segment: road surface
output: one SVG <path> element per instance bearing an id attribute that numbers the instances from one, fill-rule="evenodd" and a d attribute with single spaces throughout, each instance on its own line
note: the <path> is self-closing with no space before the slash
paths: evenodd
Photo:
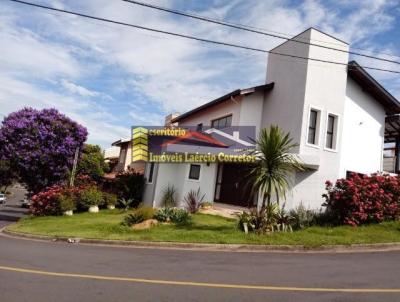
<path id="1" fill-rule="evenodd" d="M 1 301 L 58 301 L 209 301 L 338 301 L 400 301 L 400 252 L 339 254 L 294 254 L 219 252 L 149 249 L 122 247 L 95 246 L 75 244 L 33 241 L 0 236 L 0 285 Z M 358 292 L 339 292 L 344 289 Z"/>
<path id="2" fill-rule="evenodd" d="M 24 188 L 19 185 L 17 185 L 9 189 L 12 193 L 12 195 L 7 197 L 6 203 L 0 205 L 0 229 L 9 223 L 17 221 L 21 217 L 28 211 L 21 208 L 21 200 L 25 199 L 26 191 Z"/>

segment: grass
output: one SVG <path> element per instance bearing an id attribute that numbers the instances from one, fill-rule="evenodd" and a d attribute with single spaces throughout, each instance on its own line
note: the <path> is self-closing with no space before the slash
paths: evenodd
<path id="1" fill-rule="evenodd" d="M 8 227 L 10 231 L 58 237 L 70 237 L 104 239 L 125 240 L 154 241 L 183 242 L 241 244 L 294 245 L 303 245 L 307 247 L 315 247 L 323 245 L 343 244 L 400 242 L 400 221 L 388 222 L 354 228 L 348 226 L 330 227 L 312 227 L 291 233 L 276 233 L 265 235 L 245 234 L 237 229 L 235 220 L 216 216 L 201 214 L 192 215 L 192 224 L 188 226 L 159 225 L 147 230 L 133 230 L 120 224 L 127 212 L 116 210 L 103 210 L 97 214 L 85 213 L 75 214 L 71 217 L 66 216 L 58 217 L 27 217 Z"/>

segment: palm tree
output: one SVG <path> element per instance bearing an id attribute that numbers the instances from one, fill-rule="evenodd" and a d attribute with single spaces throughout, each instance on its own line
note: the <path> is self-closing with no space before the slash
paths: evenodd
<path id="1" fill-rule="evenodd" d="M 249 173 L 249 180 L 253 193 L 258 192 L 262 193 L 262 200 L 261 213 L 265 210 L 266 205 L 271 206 L 271 197 L 275 197 L 278 204 L 280 197 L 286 198 L 286 193 L 291 186 L 290 178 L 295 171 L 300 171 L 304 170 L 304 166 L 295 154 L 290 152 L 299 145 L 294 143 L 289 133 L 284 133 L 277 125 L 271 125 L 270 127 L 261 129 L 258 139 L 254 141 L 256 145 L 256 150 L 252 152 L 256 157 L 256 164 L 251 169 Z"/>

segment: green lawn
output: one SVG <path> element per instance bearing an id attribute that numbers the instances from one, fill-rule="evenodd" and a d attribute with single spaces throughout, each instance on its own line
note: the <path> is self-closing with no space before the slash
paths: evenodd
<path id="1" fill-rule="evenodd" d="M 51 236 L 105 239 L 179 242 L 255 244 L 302 245 L 309 247 L 332 244 L 378 243 L 391 242 L 400 242 L 400 222 L 391 222 L 354 228 L 345 226 L 331 228 L 323 227 L 313 227 L 291 233 L 277 233 L 265 235 L 244 234 L 237 229 L 235 220 L 215 216 L 200 214 L 193 215 L 191 226 L 159 225 L 147 230 L 133 230 L 120 224 L 126 213 L 119 210 L 103 210 L 97 214 L 86 213 L 76 214 L 71 217 L 27 217 L 8 227 L 11 231 Z"/>

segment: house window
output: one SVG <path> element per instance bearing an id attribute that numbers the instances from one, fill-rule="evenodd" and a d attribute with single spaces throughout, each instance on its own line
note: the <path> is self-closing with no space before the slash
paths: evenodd
<path id="1" fill-rule="evenodd" d="M 213 120 L 211 124 L 211 127 L 216 129 L 220 129 L 228 127 L 230 127 L 232 122 L 232 115 L 230 115 L 217 119 Z"/>
<path id="2" fill-rule="evenodd" d="M 152 183 L 153 182 L 154 166 L 155 165 L 154 162 L 151 162 L 150 164 L 148 176 L 148 183 Z"/>
<path id="3" fill-rule="evenodd" d="M 311 109 L 310 111 L 309 118 L 307 141 L 308 144 L 317 145 L 319 144 L 318 137 L 319 139 L 319 131 L 320 111 L 315 109 Z"/>
<path id="4" fill-rule="evenodd" d="M 189 179 L 194 180 L 199 180 L 200 176 L 200 170 L 201 166 L 197 164 L 191 164 L 190 166 L 189 175 Z"/>
<path id="5" fill-rule="evenodd" d="M 201 123 L 199 123 L 196 128 L 197 133 L 198 132 L 201 132 L 203 129 L 203 124 Z"/>
<path id="6" fill-rule="evenodd" d="M 329 149 L 336 149 L 336 142 L 337 116 L 333 115 L 334 114 L 329 114 L 327 120 L 326 139 L 325 147 Z"/>

